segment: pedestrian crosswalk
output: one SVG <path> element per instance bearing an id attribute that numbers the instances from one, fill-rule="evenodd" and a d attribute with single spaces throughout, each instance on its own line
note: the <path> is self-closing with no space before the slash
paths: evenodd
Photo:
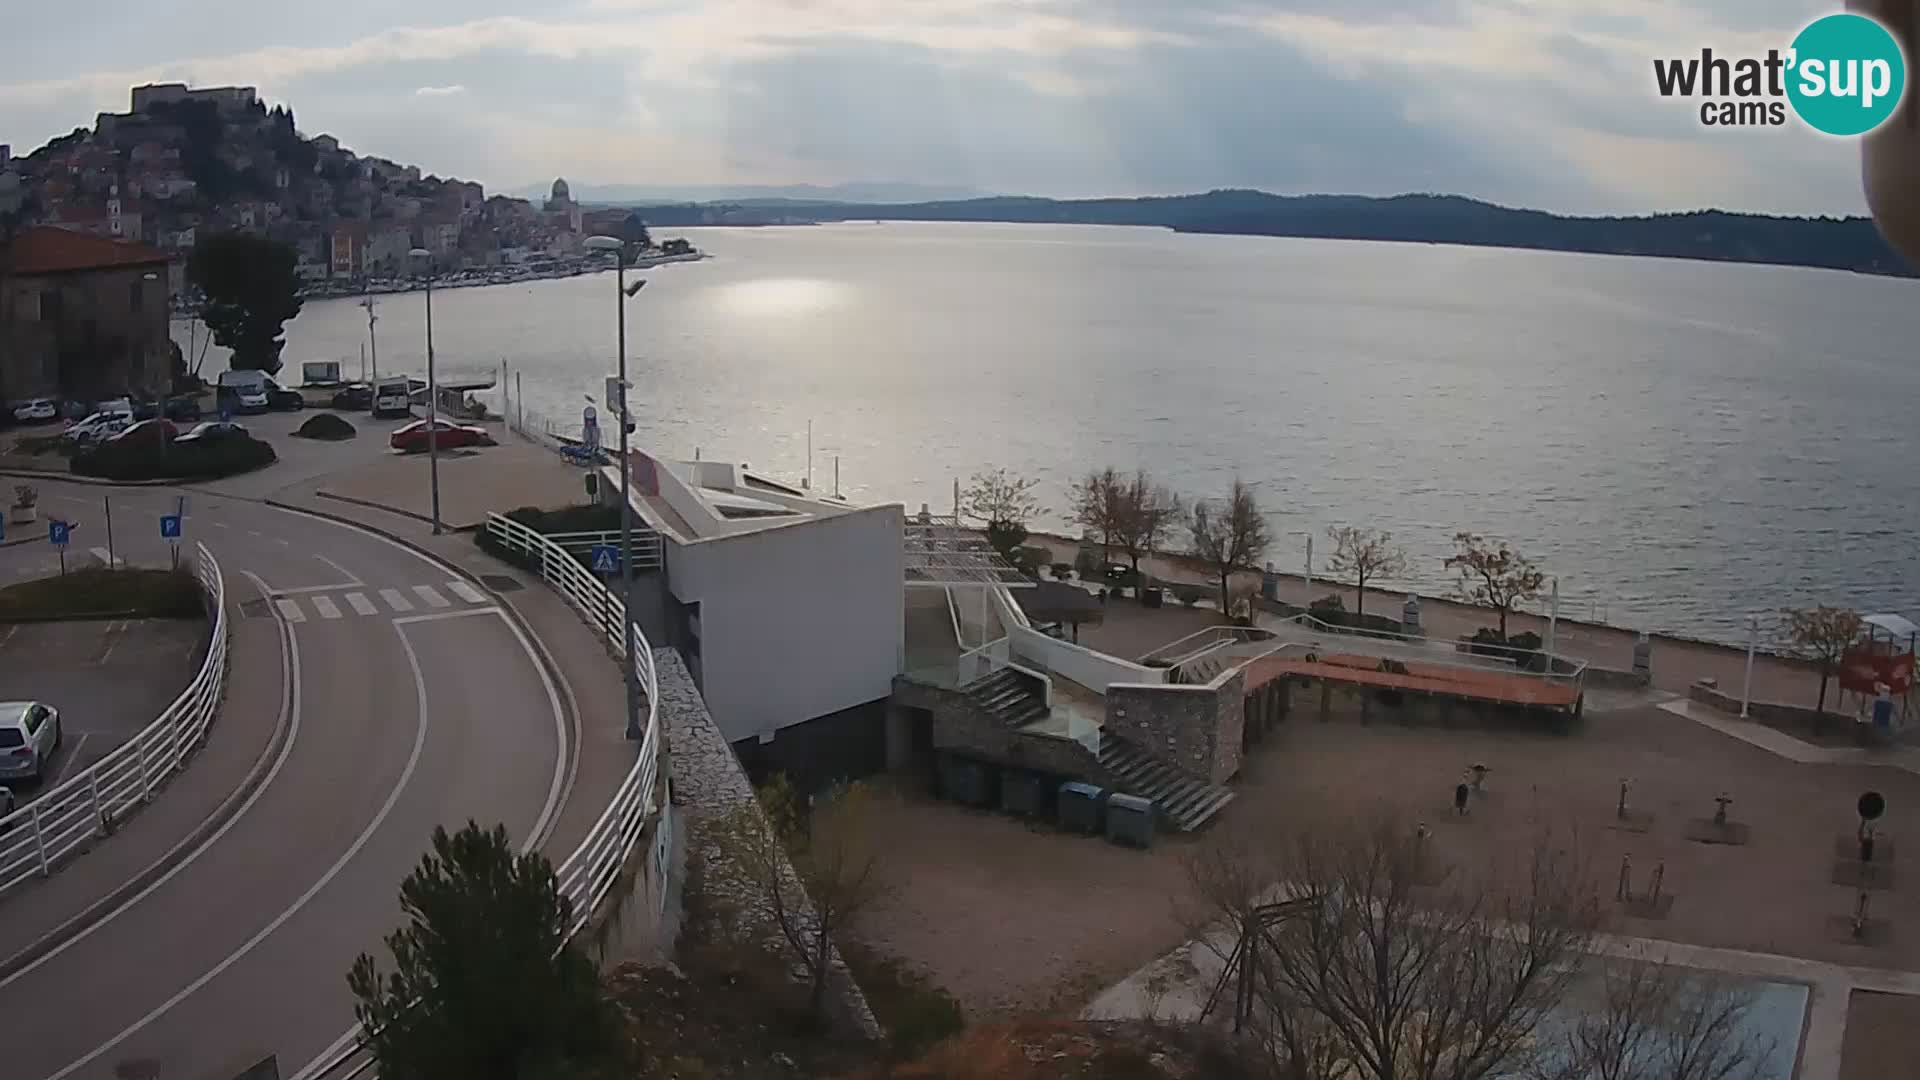
<path id="1" fill-rule="evenodd" d="M 424 584 L 401 588 L 381 588 L 356 591 L 342 590 L 337 597 L 321 591 L 298 596 L 281 596 L 273 598 L 273 605 L 283 619 L 290 623 L 304 623 L 313 618 L 328 621 L 352 617 L 375 617 L 390 614 L 407 614 L 423 608 L 429 611 L 447 610 L 459 604 L 476 605 L 491 602 L 487 595 L 466 581 L 454 580 L 440 585 Z"/>

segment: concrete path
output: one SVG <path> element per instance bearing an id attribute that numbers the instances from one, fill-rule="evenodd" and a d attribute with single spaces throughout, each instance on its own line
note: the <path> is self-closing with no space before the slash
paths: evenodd
<path id="1" fill-rule="evenodd" d="M 1786 759 L 1805 764 L 1871 765 L 1900 769 L 1920 776 L 1920 748 L 1902 747 L 1879 750 L 1860 747 L 1827 747 L 1809 743 L 1761 723 L 1736 717 L 1685 698 L 1662 703 L 1657 707 Z"/>

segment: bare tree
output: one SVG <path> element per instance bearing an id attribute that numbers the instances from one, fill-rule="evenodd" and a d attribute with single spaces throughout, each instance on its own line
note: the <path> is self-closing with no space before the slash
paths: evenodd
<path id="1" fill-rule="evenodd" d="M 1393 543 L 1391 533 L 1383 530 L 1339 526 L 1328 529 L 1334 544 L 1334 552 L 1328 563 L 1328 570 L 1333 576 L 1353 578 L 1356 586 L 1356 616 L 1364 616 L 1364 600 L 1368 582 L 1381 577 L 1392 578 L 1403 576 L 1407 570 L 1407 560 L 1404 550 Z"/>
<path id="2" fill-rule="evenodd" d="M 1261 512 L 1251 488 L 1236 477 L 1226 500 L 1196 500 L 1192 511 L 1191 530 L 1194 553 L 1209 565 L 1217 577 L 1223 614 L 1229 613 L 1231 601 L 1230 584 L 1232 572 L 1253 568 L 1271 544 L 1270 526 Z"/>
<path id="3" fill-rule="evenodd" d="M 1114 539 L 1129 557 L 1131 567 L 1137 580 L 1141 558 L 1156 551 L 1184 513 L 1181 499 L 1171 489 L 1154 484 L 1146 472 L 1141 469 L 1131 479 L 1121 482 L 1116 492 Z"/>
<path id="4" fill-rule="evenodd" d="M 1599 971 L 1599 1002 L 1584 1002 L 1578 1019 L 1566 1024 L 1529 1071 L 1529 1080 L 1761 1080 L 1776 1046 L 1770 1037 L 1746 1030 L 1745 1019 L 1755 999 L 1753 994 L 1725 976 L 1679 968 L 1651 958 L 1624 958 L 1607 961 Z"/>
<path id="5" fill-rule="evenodd" d="M 825 990 L 834 955 L 833 938 L 864 910 L 888 895 L 889 889 L 880 875 L 878 849 L 871 832 L 876 808 L 872 791 L 859 783 L 837 787 L 814 799 L 810 811 L 783 777 L 777 777 L 761 790 L 758 802 L 745 804 L 717 823 L 715 837 L 740 886 L 744 887 L 811 978 L 810 1003 L 817 1016 L 824 1012 Z"/>
<path id="6" fill-rule="evenodd" d="M 974 474 L 961 495 L 959 509 L 960 515 L 984 525 L 989 543 L 1005 558 L 1012 559 L 1014 553 L 1028 538 L 1028 524 L 1039 511 L 1039 503 L 1032 493 L 1040 481 L 1026 478 L 1003 467 Z"/>
<path id="7" fill-rule="evenodd" d="M 1110 559 L 1111 550 L 1119 531 L 1121 496 L 1125 483 L 1111 467 L 1090 472 L 1074 484 L 1070 492 L 1070 516 L 1072 521 L 1101 539 L 1103 560 Z"/>
<path id="8" fill-rule="evenodd" d="M 1388 1080 L 1470 1080 L 1523 1074 L 1539 1060 L 1543 1047 L 1535 1033 L 1582 969 L 1599 906 L 1576 857 L 1545 832 L 1538 836 L 1520 866 L 1433 881 L 1424 842 L 1405 820 L 1386 816 L 1371 823 L 1300 832 L 1269 859 L 1247 860 L 1230 852 L 1190 863 L 1195 892 L 1230 921 L 1256 925 L 1256 946 L 1244 954 L 1280 1075 L 1291 1080 L 1320 1080 L 1333 1076 Z M 1263 893 L 1250 893 L 1251 883 L 1267 872 L 1274 884 Z"/>
<path id="9" fill-rule="evenodd" d="M 1848 648 L 1856 642 L 1864 628 L 1861 616 L 1854 610 L 1822 606 L 1809 609 L 1786 609 L 1781 613 L 1787 621 L 1788 644 L 1795 653 L 1813 662 L 1821 675 L 1816 713 L 1823 713 L 1825 698 L 1830 678 L 1838 668 Z"/>
<path id="10" fill-rule="evenodd" d="M 1445 567 L 1458 572 L 1457 594 L 1468 603 L 1494 608 L 1498 614 L 1498 631 L 1503 641 L 1507 639 L 1508 618 L 1515 606 L 1536 596 L 1545 582 L 1545 575 L 1528 559 L 1508 547 L 1505 541 L 1491 541 L 1467 530 L 1455 534 L 1456 554 L 1443 560 Z"/>

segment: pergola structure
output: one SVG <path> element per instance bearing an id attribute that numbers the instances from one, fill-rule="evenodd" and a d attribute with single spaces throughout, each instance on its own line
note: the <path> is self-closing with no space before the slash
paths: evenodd
<path id="1" fill-rule="evenodd" d="M 1011 588 L 1031 587 L 1035 584 L 991 547 L 979 532 L 965 526 L 951 515 L 933 515 L 924 510 L 909 517 L 904 526 L 905 582 L 908 586 L 933 587 L 986 586 L 998 584 Z"/>

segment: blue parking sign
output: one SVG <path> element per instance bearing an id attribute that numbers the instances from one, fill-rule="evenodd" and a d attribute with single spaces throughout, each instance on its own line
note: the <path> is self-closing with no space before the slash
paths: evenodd
<path id="1" fill-rule="evenodd" d="M 50 520 L 48 526 L 48 538 L 50 543 L 57 547 L 66 547 L 69 541 L 70 526 L 66 521 Z"/>
<path id="2" fill-rule="evenodd" d="M 161 515 L 160 520 L 160 534 L 163 539 L 176 540 L 180 538 L 182 525 L 181 516 L 177 515 Z"/>
<path id="3" fill-rule="evenodd" d="M 620 572 L 620 554 L 618 546 L 610 544 L 596 544 L 591 547 L 590 562 L 593 572 L 610 574 Z"/>

